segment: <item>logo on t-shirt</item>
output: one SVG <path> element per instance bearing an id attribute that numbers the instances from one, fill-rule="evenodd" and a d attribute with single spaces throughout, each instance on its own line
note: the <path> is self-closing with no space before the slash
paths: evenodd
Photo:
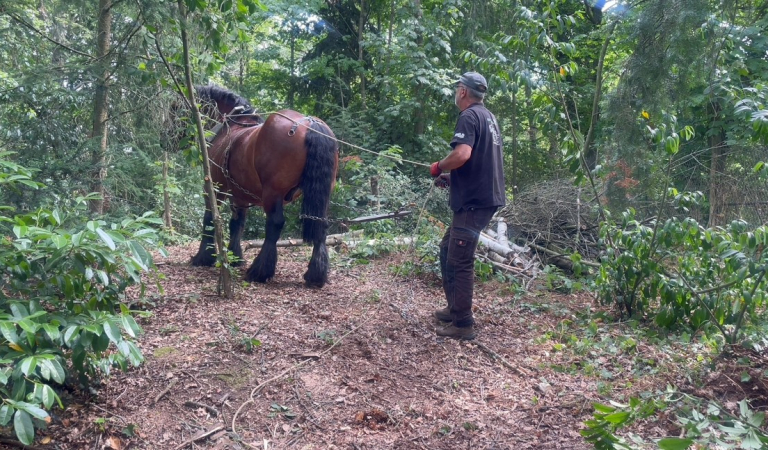
<path id="1" fill-rule="evenodd" d="M 487 118 L 488 126 L 490 132 L 492 136 L 493 144 L 496 145 L 501 145 L 500 132 L 499 134 L 498 128 L 496 124 L 491 118 Z"/>
<path id="2" fill-rule="evenodd" d="M 457 133 L 453 136 L 456 137 L 460 139 L 463 139 L 465 136 L 465 134 L 460 132 Z"/>

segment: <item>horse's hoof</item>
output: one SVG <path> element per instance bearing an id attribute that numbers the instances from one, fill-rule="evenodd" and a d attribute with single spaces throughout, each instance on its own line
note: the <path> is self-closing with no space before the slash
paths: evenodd
<path id="1" fill-rule="evenodd" d="M 248 282 L 266 283 L 274 277 L 271 276 L 267 276 L 256 274 L 258 273 L 247 272 L 245 277 L 245 281 Z"/>
<path id="2" fill-rule="evenodd" d="M 317 289 L 321 288 L 326 284 L 327 280 L 323 277 L 319 279 L 313 279 L 306 274 L 304 275 L 305 285 L 305 286 L 309 288 L 317 288 Z"/>

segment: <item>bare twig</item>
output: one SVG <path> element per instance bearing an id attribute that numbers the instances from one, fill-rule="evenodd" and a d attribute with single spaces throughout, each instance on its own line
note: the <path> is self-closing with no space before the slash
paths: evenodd
<path id="1" fill-rule="evenodd" d="M 175 450 L 180 450 L 193 443 L 199 440 L 201 440 L 221 430 L 225 429 L 225 425 L 220 425 L 215 427 L 210 430 L 199 433 L 194 436 L 176 447 L 175 446 Z"/>
<path id="2" fill-rule="evenodd" d="M 509 369 L 514 371 L 520 375 L 528 378 L 532 377 L 532 375 L 520 367 L 516 367 L 511 364 L 504 358 L 500 355 L 485 345 L 480 342 L 472 342 L 472 345 L 475 345 L 486 353 L 494 359 L 498 360 L 501 364 Z"/>
<path id="3" fill-rule="evenodd" d="M 219 411 L 215 408 L 211 406 L 197 402 L 191 401 L 185 401 L 184 406 L 196 408 L 202 408 L 209 412 L 212 416 L 217 417 L 220 415 Z"/>
<path id="4" fill-rule="evenodd" d="M 154 399 L 153 404 L 156 403 L 166 394 L 174 387 L 178 380 L 178 379 L 174 378 L 165 389 L 158 394 Z"/>

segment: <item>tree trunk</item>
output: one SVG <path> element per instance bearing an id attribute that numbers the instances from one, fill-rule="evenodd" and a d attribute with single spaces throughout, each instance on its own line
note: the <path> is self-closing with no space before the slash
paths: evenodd
<path id="1" fill-rule="evenodd" d="M 511 146 L 512 164 L 512 175 L 511 184 L 513 193 L 516 194 L 519 183 L 518 176 L 518 141 L 517 137 L 518 129 L 518 113 L 517 90 L 516 86 L 512 93 L 511 117 L 512 125 L 512 142 Z"/>
<path id="2" fill-rule="evenodd" d="M 290 109 L 294 108 L 295 87 L 294 78 L 295 54 L 295 48 L 296 26 L 297 25 L 293 24 L 291 29 L 290 46 L 290 64 L 289 85 L 288 104 Z"/>
<path id="3" fill-rule="evenodd" d="M 527 121 L 528 121 L 528 141 L 529 149 L 528 147 L 529 154 L 532 157 L 537 154 L 536 146 L 537 136 L 537 129 L 535 126 L 535 116 L 536 110 L 533 104 L 532 91 L 529 83 L 527 83 L 525 88 L 526 102 L 528 113 Z"/>
<path id="4" fill-rule="evenodd" d="M 100 0 L 98 8 L 97 43 L 97 75 L 93 105 L 92 129 L 91 136 L 94 146 L 92 153 L 92 178 L 91 191 L 99 194 L 100 198 L 90 202 L 90 209 L 94 214 L 104 214 L 104 181 L 107 173 L 106 160 L 108 141 L 108 131 L 107 127 L 108 113 L 108 83 L 110 75 L 108 55 L 110 50 L 111 24 L 111 11 L 112 5 L 111 0 Z"/>
<path id="5" fill-rule="evenodd" d="M 233 294 L 233 289 L 229 267 L 227 253 L 224 243 L 222 221 L 217 209 L 216 193 L 211 176 L 210 162 L 201 115 L 194 96 L 194 87 L 192 79 L 189 51 L 189 42 L 187 30 L 187 13 L 184 0 L 178 0 L 181 23 L 181 34 L 183 50 L 183 59 L 187 97 L 191 107 L 197 130 L 197 140 L 202 153 L 207 206 L 212 214 L 214 226 L 214 239 L 217 258 L 221 268 L 217 288 L 218 295 L 227 298 L 231 298 Z"/>
<path id="6" fill-rule="evenodd" d="M 721 129 L 719 132 L 712 134 L 709 140 L 711 151 L 709 190 L 710 209 L 709 214 L 708 227 L 722 226 L 727 223 L 726 208 L 726 190 L 724 185 L 728 148 L 726 142 L 725 132 Z"/>
<path id="7" fill-rule="evenodd" d="M 168 151 L 164 152 L 163 169 L 162 177 L 163 187 L 163 217 L 164 225 L 167 230 L 172 230 L 171 209 L 170 194 L 168 190 Z"/>
<path id="8" fill-rule="evenodd" d="M 366 90 L 365 67 L 363 46 L 365 19 L 365 0 L 361 0 L 360 11 L 358 25 L 358 61 L 360 65 L 360 86 L 361 104 L 363 109 L 366 109 Z"/>
<path id="9" fill-rule="evenodd" d="M 424 88 L 421 82 L 417 82 L 414 94 L 414 97 L 419 104 L 416 114 L 414 128 L 414 133 L 418 140 L 425 132 L 426 128 L 426 120 L 424 96 L 422 92 Z M 416 16 L 416 20 L 419 24 L 417 28 L 417 34 L 416 38 L 417 48 L 421 48 L 423 44 L 423 31 L 420 24 L 423 16 L 421 5 L 421 0 L 413 0 L 413 6 Z"/>

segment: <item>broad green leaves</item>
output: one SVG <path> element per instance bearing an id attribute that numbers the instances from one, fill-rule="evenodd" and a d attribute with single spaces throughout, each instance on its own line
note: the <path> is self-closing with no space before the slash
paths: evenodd
<path id="1" fill-rule="evenodd" d="M 635 220 L 633 211 L 627 211 L 622 226 L 614 227 L 604 224 L 602 232 L 605 238 L 610 237 L 615 246 L 604 258 L 596 283 L 603 303 L 615 304 L 626 314 L 653 318 L 659 326 L 670 328 L 681 325 L 705 332 L 719 334 L 730 344 L 739 340 L 744 327 L 753 321 L 768 302 L 765 292 L 768 288 L 768 256 L 762 250 L 768 243 L 768 227 L 764 226 L 749 230 L 743 222 L 735 221 L 726 228 L 705 229 L 692 219 L 672 218 L 651 228 Z"/>
<path id="2" fill-rule="evenodd" d="M 142 275 L 153 266 L 152 256 L 144 246 L 156 246 L 156 234 L 152 227 L 158 220 L 150 214 L 113 224 L 101 220 L 66 228 L 62 224 L 76 222 L 62 210 L 41 208 L 33 212 L 16 215 L 0 223 L 0 248 L 0 313 L 0 391 L 2 398 L 0 409 L 0 425 L 12 423 L 18 439 L 25 444 L 33 443 L 36 421 L 49 419 L 46 410 L 62 405 L 55 388 L 65 383 L 69 366 L 82 384 L 99 372 L 108 373 L 113 367 L 126 368 L 128 364 L 139 365 L 143 357 L 137 346 L 129 340 L 138 336 L 141 330 L 132 316 L 133 312 L 119 302 L 128 286 L 143 283 Z M 84 197 L 78 205 L 85 206 Z"/>

